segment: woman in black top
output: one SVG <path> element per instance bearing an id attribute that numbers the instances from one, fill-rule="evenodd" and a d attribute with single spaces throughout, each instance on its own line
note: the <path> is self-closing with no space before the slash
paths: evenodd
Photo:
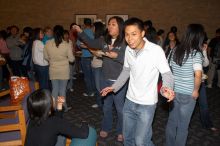
<path id="1" fill-rule="evenodd" d="M 63 97 L 59 97 L 57 103 L 57 110 L 55 113 L 54 110 L 55 103 L 49 91 L 45 89 L 39 89 L 31 94 L 28 98 L 27 101 L 27 106 L 30 117 L 30 121 L 28 127 L 25 144 L 25 146 L 54 146 L 56 143 L 58 135 L 63 135 L 72 138 L 86 138 L 88 137 L 89 129 L 87 124 L 85 123 L 82 124 L 81 128 L 79 128 L 71 124 L 67 121 L 66 120 L 61 118 L 62 116 L 62 106 L 64 102 L 65 102 Z"/>

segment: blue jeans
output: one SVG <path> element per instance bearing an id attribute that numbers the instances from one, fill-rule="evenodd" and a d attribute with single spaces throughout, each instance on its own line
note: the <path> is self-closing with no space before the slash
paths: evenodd
<path id="1" fill-rule="evenodd" d="M 100 87 L 102 77 L 101 76 L 101 69 L 103 68 L 100 67 L 98 68 L 92 68 L 93 73 L 94 77 L 95 84 L 96 90 L 96 102 L 100 108 L 101 106 L 102 108 L 102 97 L 100 96 L 101 86 Z"/>
<path id="2" fill-rule="evenodd" d="M 127 84 L 126 84 L 116 93 L 111 93 L 104 97 L 103 112 L 104 114 L 102 122 L 102 130 L 107 132 L 111 131 L 112 127 L 113 118 L 112 117 L 112 110 L 113 102 L 116 108 L 117 114 L 117 119 L 116 134 L 122 134 L 122 127 L 123 117 L 122 112 L 124 104 L 124 101 L 127 89 Z M 102 88 L 110 86 L 115 82 L 107 80 L 106 80 L 104 81 L 103 79 Z"/>
<path id="3" fill-rule="evenodd" d="M 27 76 L 26 72 L 27 72 L 23 66 L 22 65 L 22 60 L 11 60 L 11 63 L 10 63 L 12 70 L 14 76 Z"/>
<path id="4" fill-rule="evenodd" d="M 204 128 L 212 128 L 213 126 L 213 124 L 210 117 L 208 107 L 207 97 L 205 84 L 203 81 L 200 87 L 200 92 L 198 100 L 199 104 L 200 112 L 200 114 L 202 125 Z"/>
<path id="5" fill-rule="evenodd" d="M 137 104 L 133 102 L 126 98 L 123 110 L 123 130 L 124 142 L 124 146 L 154 146 L 153 142 L 151 141 L 152 135 L 152 122 L 153 120 L 156 107 L 156 104 L 152 105 L 143 105 Z"/>
<path id="6" fill-rule="evenodd" d="M 192 114 L 194 110 L 196 102 L 191 95 L 182 94 L 180 93 L 176 93 L 176 96 L 173 102 L 173 105 L 170 110 L 169 115 L 169 116 L 166 128 L 166 146 L 185 146 L 186 144 L 188 133 L 188 129 Z"/>
<path id="7" fill-rule="evenodd" d="M 92 58 L 90 57 L 81 57 L 81 62 L 82 68 L 84 75 L 84 80 L 86 87 L 87 90 L 86 91 L 87 94 L 91 94 L 95 92 L 95 84 L 93 78 L 91 63 Z"/>
<path id="8" fill-rule="evenodd" d="M 39 83 L 40 88 L 45 89 L 49 89 L 49 66 L 40 66 L 35 64 L 34 67 L 36 74 L 37 80 Z"/>
<path id="9" fill-rule="evenodd" d="M 73 89 L 74 81 L 73 77 L 74 79 L 74 71 L 75 63 L 71 63 L 69 64 L 70 72 L 70 78 L 67 85 L 67 89 Z"/>
<path id="10" fill-rule="evenodd" d="M 66 98 L 66 88 L 68 80 L 59 80 L 55 79 L 57 80 L 51 80 L 52 84 L 52 95 L 55 99 L 56 101 L 58 97 L 58 96 L 62 96 Z M 66 99 L 65 100 L 64 107 L 67 108 Z"/>

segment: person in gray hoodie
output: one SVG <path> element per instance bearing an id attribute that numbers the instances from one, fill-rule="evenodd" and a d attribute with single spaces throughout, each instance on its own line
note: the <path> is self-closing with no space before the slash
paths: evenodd
<path id="1" fill-rule="evenodd" d="M 72 27 L 79 33 L 78 36 L 82 42 L 88 46 L 88 48 L 97 48 L 102 50 L 103 52 L 103 56 L 102 75 L 103 79 L 102 83 L 101 88 L 107 87 L 113 84 L 117 79 L 119 75 L 123 68 L 124 58 L 125 51 L 126 45 L 124 41 L 123 28 L 124 22 L 122 18 L 117 16 L 114 16 L 109 19 L 107 27 L 107 31 L 104 37 L 105 38 L 100 38 L 92 40 L 83 32 L 79 26 L 75 25 Z M 113 118 L 112 117 L 112 106 L 114 102 L 116 109 L 118 118 L 116 130 L 117 137 L 117 141 L 123 141 L 122 130 L 122 111 L 124 104 L 125 96 L 127 88 L 127 84 L 126 84 L 116 93 L 112 93 L 105 96 L 104 99 L 103 111 L 104 115 L 103 117 L 101 130 L 100 133 L 100 137 L 105 138 L 108 136 L 108 132 L 111 131 Z"/>

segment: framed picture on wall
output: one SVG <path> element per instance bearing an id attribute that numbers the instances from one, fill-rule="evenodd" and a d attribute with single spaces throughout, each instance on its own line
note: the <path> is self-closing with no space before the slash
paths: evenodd
<path id="1" fill-rule="evenodd" d="M 83 26 L 84 24 L 84 18 L 90 18 L 92 20 L 92 24 L 97 18 L 97 15 L 91 14 L 76 14 L 75 16 L 75 20 L 76 24 Z"/>
<path id="2" fill-rule="evenodd" d="M 118 16 L 121 17 L 125 22 L 128 18 L 128 15 L 120 14 L 107 14 L 106 17 L 106 26 L 108 24 L 108 20 L 112 17 L 114 16 Z"/>

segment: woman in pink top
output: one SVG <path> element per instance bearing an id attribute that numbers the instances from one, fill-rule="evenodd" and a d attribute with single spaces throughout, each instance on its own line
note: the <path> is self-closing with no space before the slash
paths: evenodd
<path id="1" fill-rule="evenodd" d="M 6 44 L 6 40 L 5 42 L 6 36 L 7 34 L 6 33 L 3 29 L 1 32 L 0 30 L 0 55 L 3 56 L 7 61 L 8 53 L 9 55 L 9 50 Z M 6 65 L 2 66 L 0 66 L 0 90 L 4 89 L 3 88 L 2 86 L 3 80 L 3 68 L 6 68 Z"/>

